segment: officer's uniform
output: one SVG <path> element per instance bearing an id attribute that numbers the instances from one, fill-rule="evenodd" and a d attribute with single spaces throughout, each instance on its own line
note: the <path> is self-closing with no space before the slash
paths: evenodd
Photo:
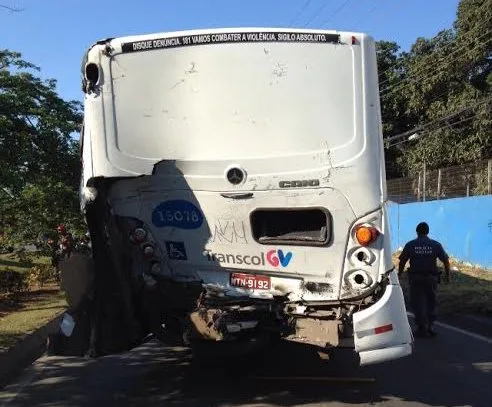
<path id="1" fill-rule="evenodd" d="M 436 298 L 437 288 L 440 278 L 436 262 L 438 258 L 444 263 L 449 257 L 440 243 L 431 239 L 427 235 L 423 235 L 407 243 L 399 257 L 400 262 L 410 261 L 409 279 L 410 291 L 410 302 L 416 318 L 416 322 L 420 330 L 424 330 L 434 322 L 436 318 L 435 310 L 436 306 Z"/>

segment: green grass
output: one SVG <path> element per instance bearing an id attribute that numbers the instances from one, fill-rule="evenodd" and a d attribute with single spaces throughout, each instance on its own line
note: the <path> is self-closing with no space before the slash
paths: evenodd
<path id="1" fill-rule="evenodd" d="M 449 314 L 464 313 L 479 314 L 492 316 L 492 270 L 489 271 L 481 268 L 468 266 L 457 261 L 451 260 L 451 266 L 456 267 L 459 271 L 451 271 L 451 280 L 450 284 L 441 283 L 438 290 L 438 312 L 443 315 Z M 408 304 L 408 281 L 405 274 L 401 279 L 401 284 Z M 394 265 L 398 265 L 397 253 L 393 257 Z M 444 273 L 443 267 L 441 270 Z"/>
<path id="2" fill-rule="evenodd" d="M 51 259 L 47 256 L 42 256 L 36 255 L 30 256 L 32 263 L 21 260 L 17 254 L 13 253 L 6 254 L 0 254 L 0 270 L 8 268 L 8 269 L 19 272 L 25 272 L 29 270 L 33 265 L 38 264 L 51 264 Z"/>
<path id="3" fill-rule="evenodd" d="M 54 284 L 43 288 L 37 289 L 31 291 L 20 295 L 15 300 L 7 301 L 0 301 L 0 351 L 7 349 L 13 345 L 27 333 L 34 331 L 50 320 L 66 308 L 66 302 L 64 296 Z"/>
<path id="4" fill-rule="evenodd" d="M 49 284 L 42 288 L 30 287 L 30 291 L 25 293 L 20 294 L 0 297 L 0 352 L 7 349 L 13 345 L 27 333 L 31 332 L 40 327 L 66 308 L 66 302 L 64 296 L 60 291 L 58 286 L 54 284 Z M 29 269 L 35 265 L 44 264 L 51 264 L 51 260 L 48 256 L 30 255 L 26 257 L 32 261 L 22 260 L 17 254 L 13 253 L 0 255 L 0 270 L 4 269 L 8 269 L 22 273 L 26 273 Z"/>

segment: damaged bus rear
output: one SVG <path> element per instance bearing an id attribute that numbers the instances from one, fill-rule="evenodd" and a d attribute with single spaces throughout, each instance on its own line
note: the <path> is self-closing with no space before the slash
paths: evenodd
<path id="1" fill-rule="evenodd" d="M 374 40 L 364 34 L 314 30 L 251 29 L 200 30 L 102 40 L 87 50 L 82 67 L 85 114 L 81 143 L 83 170 L 81 185 L 82 207 L 92 239 L 92 271 L 81 302 L 70 311 L 80 332 L 84 349 L 97 356 L 133 348 L 151 333 L 165 341 L 177 338 L 195 349 L 212 342 L 216 348 L 248 349 L 252 345 L 279 339 L 298 342 L 326 351 L 353 348 L 363 365 L 395 359 L 411 354 L 412 338 L 400 285 L 392 264 L 385 206 L 385 174 Z"/>

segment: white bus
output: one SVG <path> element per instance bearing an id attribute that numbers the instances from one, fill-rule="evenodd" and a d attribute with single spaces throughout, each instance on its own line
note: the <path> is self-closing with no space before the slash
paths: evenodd
<path id="1" fill-rule="evenodd" d="M 85 115 L 81 139 L 83 170 L 81 186 L 82 206 L 92 238 L 95 278 L 92 288 L 91 346 L 94 354 L 106 354 L 134 347 L 150 332 L 161 338 L 181 338 L 195 350 L 205 345 L 242 349 L 274 339 L 299 342 L 333 354 L 340 348 L 354 349 L 361 365 L 384 362 L 411 354 L 413 340 L 397 275 L 392 264 L 385 205 L 386 189 L 375 43 L 367 34 L 347 32 L 261 28 L 198 30 L 126 37 L 100 41 L 87 51 L 82 66 Z"/>

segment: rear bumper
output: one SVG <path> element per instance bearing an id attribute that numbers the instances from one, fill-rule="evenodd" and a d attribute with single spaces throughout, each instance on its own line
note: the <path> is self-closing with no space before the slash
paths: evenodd
<path id="1" fill-rule="evenodd" d="M 380 363 L 410 355 L 412 351 L 413 338 L 405 307 L 403 294 L 400 285 L 388 284 L 384 293 L 380 300 L 371 306 L 359 312 L 354 313 L 353 317 L 354 337 L 355 350 L 359 355 L 361 365 Z"/>
<path id="2" fill-rule="evenodd" d="M 401 345 L 380 349 L 365 351 L 359 353 L 360 365 L 362 366 L 380 363 L 393 360 L 407 356 L 412 353 L 412 348 L 410 344 Z"/>

